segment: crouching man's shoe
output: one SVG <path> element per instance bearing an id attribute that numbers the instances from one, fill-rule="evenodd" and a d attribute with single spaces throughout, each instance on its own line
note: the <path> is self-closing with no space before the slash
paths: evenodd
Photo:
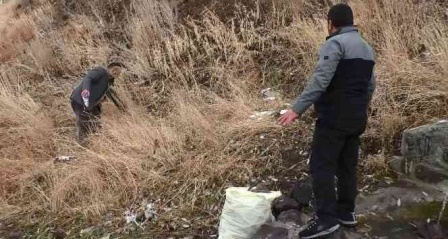
<path id="1" fill-rule="evenodd" d="M 341 225 L 349 227 L 353 227 L 357 225 L 357 223 L 356 214 L 353 212 L 346 212 L 344 213 L 339 213 L 338 215 L 339 221 Z"/>
<path id="2" fill-rule="evenodd" d="M 336 223 L 331 224 L 323 222 L 324 221 L 320 220 L 315 216 L 300 232 L 299 234 L 301 239 L 308 239 L 317 238 L 328 235 L 332 234 L 334 232 L 339 229 L 340 225 Z"/>

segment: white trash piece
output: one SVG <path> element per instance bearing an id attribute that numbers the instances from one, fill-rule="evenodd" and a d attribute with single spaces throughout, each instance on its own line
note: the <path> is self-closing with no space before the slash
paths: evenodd
<path id="1" fill-rule="evenodd" d="M 270 223 L 274 221 L 274 218 L 271 211 L 271 203 L 277 198 L 281 196 L 281 192 L 257 193 L 249 191 L 247 187 L 231 187 L 226 190 L 226 201 L 221 215 L 219 229 L 219 239 L 251 239 L 262 225 L 266 223 Z"/>

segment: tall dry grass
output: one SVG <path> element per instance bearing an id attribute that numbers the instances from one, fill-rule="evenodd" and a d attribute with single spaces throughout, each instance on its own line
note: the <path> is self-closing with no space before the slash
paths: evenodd
<path id="1" fill-rule="evenodd" d="M 311 139 L 312 114 L 308 115 L 293 127 L 284 129 L 276 125 L 274 117 L 258 121 L 248 118 L 255 111 L 283 109 L 303 88 L 315 64 L 316 53 L 326 36 L 325 12 L 333 1 L 297 1 L 283 0 L 275 3 L 243 1 L 230 15 L 212 12 L 206 4 L 180 5 L 174 1 L 110 1 L 75 1 L 60 5 L 45 1 L 34 3 L 32 8 L 18 12 L 10 10 L 13 2 L 0 6 L 0 12 L 9 12 L 0 22 L 1 42 L 14 47 L 0 48 L 0 128 L 2 135 L 0 142 L 0 220 L 27 228 L 38 228 L 61 227 L 67 229 L 74 226 L 72 237 L 85 225 L 102 225 L 104 215 L 110 213 L 116 218 L 109 229 L 123 228 L 122 215 L 126 208 L 141 204 L 142 200 L 156 200 L 160 216 L 155 225 L 146 229 L 155 235 L 193 234 L 205 226 L 214 228 L 218 213 L 215 206 L 222 202 L 223 190 L 228 184 L 244 185 L 252 178 L 278 172 L 282 167 L 282 150 L 308 147 Z M 375 47 L 377 58 L 378 89 L 372 103 L 370 127 L 364 138 L 363 151 L 367 154 L 391 155 L 402 129 L 444 118 L 447 114 L 448 62 L 448 32 L 444 6 L 436 1 L 352 0 L 359 26 L 365 38 Z M 118 81 L 119 92 L 129 106 L 129 112 L 123 115 L 106 103 L 103 130 L 93 137 L 90 148 L 82 148 L 74 142 L 74 121 L 68 100 L 69 93 L 85 71 L 117 54 L 127 60 L 128 70 Z M 257 92 L 268 86 L 281 93 L 280 99 L 272 103 L 264 103 Z M 78 158 L 70 164 L 53 164 L 53 158 L 59 155 L 74 155 Z M 182 217 L 196 220 L 190 229 L 173 229 L 172 224 L 182 225 Z M 366 159 L 376 160 L 367 164 L 382 168 L 384 157 L 373 156 Z M 185 17 L 190 8 L 203 9 L 197 17 Z M 428 51 L 421 52 L 423 44 Z"/>

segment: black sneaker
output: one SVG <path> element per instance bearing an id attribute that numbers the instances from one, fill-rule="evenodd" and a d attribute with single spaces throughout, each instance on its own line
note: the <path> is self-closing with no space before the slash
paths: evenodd
<path id="1" fill-rule="evenodd" d="M 339 229 L 340 225 L 336 223 L 334 224 L 327 224 L 322 222 L 316 217 L 310 221 L 307 226 L 300 231 L 299 235 L 301 239 L 308 239 L 317 238 L 328 235 L 332 234 L 334 232 Z"/>
<path id="2" fill-rule="evenodd" d="M 339 213 L 338 218 L 339 216 L 339 221 L 341 225 L 346 226 L 353 227 L 357 225 L 356 214 L 353 212 L 346 212 L 344 213 Z"/>

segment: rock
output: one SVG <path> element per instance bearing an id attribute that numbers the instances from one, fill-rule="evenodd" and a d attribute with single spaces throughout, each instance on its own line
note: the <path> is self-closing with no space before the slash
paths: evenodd
<path id="1" fill-rule="evenodd" d="M 371 212 L 385 212 L 399 207 L 398 205 L 402 206 L 406 206 L 412 204 L 426 202 L 431 202 L 437 200 L 443 200 L 443 195 L 439 192 L 433 191 L 429 191 L 423 192 L 422 189 L 416 188 L 407 187 L 405 188 L 392 186 L 387 188 L 382 188 L 374 192 L 370 196 L 366 197 L 359 196 L 357 200 L 356 211 L 361 214 Z"/>
<path id="2" fill-rule="evenodd" d="M 299 204 L 295 200 L 288 197 L 282 196 L 274 201 L 273 204 L 272 209 L 277 221 L 273 223 L 263 225 L 257 232 L 254 239 L 287 239 L 298 238 L 300 226 L 310 219 L 308 216 L 300 212 L 299 208 Z"/>
<path id="3" fill-rule="evenodd" d="M 396 156 L 387 162 L 390 168 L 396 172 L 398 173 L 407 174 L 406 169 L 406 160 L 404 157 L 398 156 Z"/>
<path id="4" fill-rule="evenodd" d="M 341 228 L 336 232 L 326 237 L 320 237 L 323 239 L 363 239 L 367 238 L 363 235 L 345 228 Z"/>
<path id="5" fill-rule="evenodd" d="M 249 187 L 249 191 L 259 193 L 267 193 L 271 192 L 268 188 L 268 186 L 266 185 L 267 184 L 262 182 L 255 185 L 256 186 L 251 186 Z"/>
<path id="6" fill-rule="evenodd" d="M 294 185 L 292 191 L 291 189 L 290 197 L 296 200 L 301 206 L 302 207 L 306 207 L 310 205 L 312 200 L 313 195 L 312 190 L 312 186 L 311 179 L 306 179 L 298 182 Z"/>
<path id="7" fill-rule="evenodd" d="M 418 226 L 418 233 L 425 239 L 443 239 L 447 238 L 448 235 L 444 234 L 443 228 L 442 228 L 440 224 L 435 223 L 431 222 L 430 223 L 424 222 L 419 225 Z"/>
<path id="8" fill-rule="evenodd" d="M 299 210 L 295 210 L 293 209 L 291 210 L 285 211 L 281 213 L 280 214 L 277 219 L 278 221 L 283 223 L 290 224 L 302 225 L 306 223 L 306 219 L 302 216 L 302 214 Z"/>
<path id="9" fill-rule="evenodd" d="M 24 236 L 22 231 L 18 230 L 12 232 L 10 232 L 8 236 L 8 239 L 22 239 Z"/>
<path id="10" fill-rule="evenodd" d="M 425 164 L 419 164 L 415 166 L 414 173 L 415 177 L 418 179 L 428 183 L 439 183 L 445 180 L 448 180 L 448 171 L 429 165 Z"/>
<path id="11" fill-rule="evenodd" d="M 257 232 L 253 238 L 254 239 L 289 239 L 289 233 L 288 229 L 281 227 L 277 227 L 271 224 L 265 224 L 261 226 L 261 227 Z"/>
<path id="12" fill-rule="evenodd" d="M 448 180 L 448 121 L 442 121 L 431 125 L 426 125 L 416 128 L 404 131 L 402 139 L 402 154 L 404 158 L 397 161 L 389 163 L 390 166 L 399 172 L 401 172 L 423 181 L 431 183 L 439 183 L 445 180 Z"/>
<path id="13" fill-rule="evenodd" d="M 280 214 L 287 211 L 292 210 L 300 211 L 301 208 L 298 202 L 290 197 L 282 196 L 274 200 L 274 201 L 272 205 L 272 212 L 275 218 L 277 219 Z"/>
<path id="14" fill-rule="evenodd" d="M 404 131 L 402 139 L 402 155 L 407 159 L 413 160 L 417 163 L 423 163 L 448 170 L 448 122 L 442 121 L 435 124 L 422 126 L 417 128 L 411 129 Z"/>
<path id="15" fill-rule="evenodd" d="M 63 230 L 60 228 L 56 228 L 56 230 L 55 228 L 53 232 L 52 230 L 52 232 L 54 239 L 64 239 L 67 235 L 64 230 Z"/>

